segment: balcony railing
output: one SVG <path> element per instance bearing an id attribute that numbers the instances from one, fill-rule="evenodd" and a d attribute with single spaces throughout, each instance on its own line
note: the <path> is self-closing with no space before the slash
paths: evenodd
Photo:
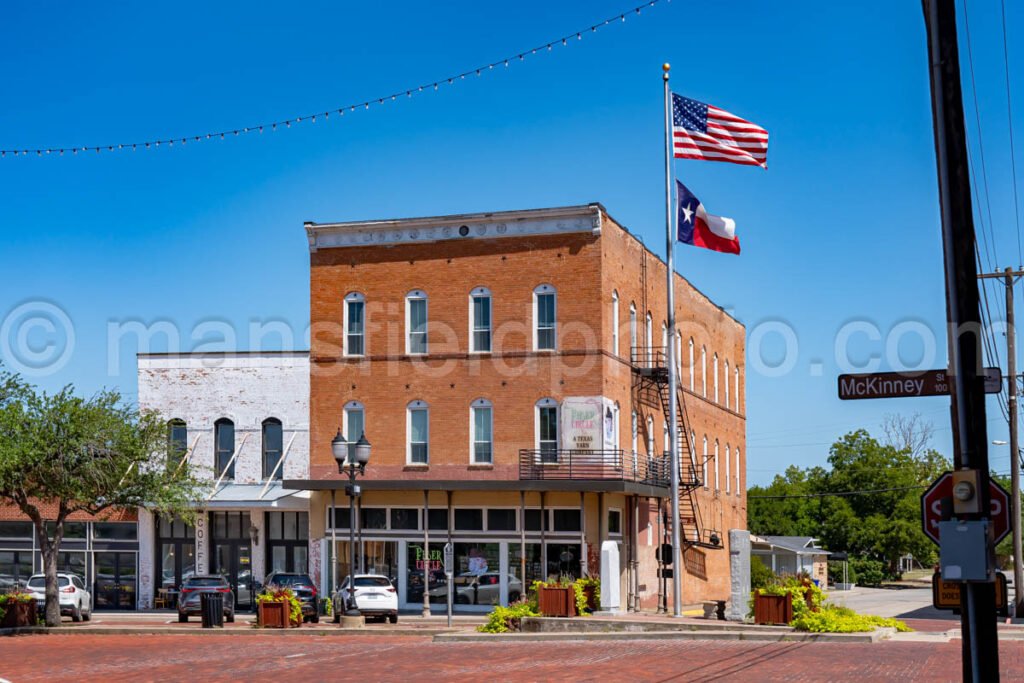
<path id="1" fill-rule="evenodd" d="M 620 449 L 605 450 L 533 449 L 520 450 L 519 461 L 520 480 L 614 480 L 641 483 L 655 486 L 668 487 L 670 482 L 669 460 L 663 456 L 650 456 L 626 452 Z"/>

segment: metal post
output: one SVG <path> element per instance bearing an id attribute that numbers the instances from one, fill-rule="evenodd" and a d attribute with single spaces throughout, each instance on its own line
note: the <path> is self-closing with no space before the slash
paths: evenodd
<path id="1" fill-rule="evenodd" d="M 522 586 L 521 597 L 526 596 L 530 586 L 527 581 L 526 572 L 526 538 L 525 495 L 525 491 L 520 491 L 520 579 Z"/>
<path id="2" fill-rule="evenodd" d="M 984 388 L 979 377 L 981 361 L 980 342 L 981 327 L 975 254 L 975 244 L 956 30 L 955 0 L 923 0 L 929 55 L 929 70 L 942 228 L 947 309 L 950 370 L 953 377 L 953 427 L 955 468 L 976 471 L 981 515 L 963 515 L 965 519 L 987 519 L 990 513 L 989 470 Z M 1000 680 L 994 583 L 963 583 L 961 593 L 962 633 L 962 679 L 978 683 Z M 993 550 L 990 541 L 988 551 L 991 557 Z"/>
<path id="3" fill-rule="evenodd" d="M 671 171 L 672 149 L 672 129 L 671 96 L 669 85 L 669 64 L 663 64 L 663 78 L 665 103 L 665 187 L 666 215 L 667 323 L 668 347 L 666 351 L 666 361 L 668 373 L 669 413 L 667 417 L 669 434 L 669 447 L 667 455 L 670 459 L 672 510 L 672 542 L 673 564 L 673 616 L 682 617 L 681 575 L 678 569 L 681 559 L 679 492 L 680 484 L 680 464 L 677 456 L 678 438 L 676 421 L 677 405 L 677 382 L 675 362 L 675 342 L 674 273 L 673 256 L 675 237 L 672 228 L 672 175 Z"/>
<path id="4" fill-rule="evenodd" d="M 350 504 L 350 552 L 349 585 L 348 595 L 349 599 L 349 605 L 345 616 L 360 616 L 355 598 L 355 565 L 356 561 L 355 544 L 355 529 L 356 525 L 355 502 L 356 498 L 359 494 L 356 484 L 356 471 L 355 466 L 349 465 L 348 473 L 350 482 L 348 492 Z"/>
<path id="5" fill-rule="evenodd" d="M 545 491 L 540 491 L 540 503 L 541 523 L 540 527 L 541 549 L 541 581 L 547 581 L 548 577 L 548 572 L 546 538 L 546 522 Z"/>
<path id="6" fill-rule="evenodd" d="M 580 491 L 580 496 L 581 536 L 580 571 L 581 577 L 588 575 L 588 564 L 586 534 L 585 505 L 585 492 Z"/>
<path id="7" fill-rule="evenodd" d="M 431 613 L 429 599 L 429 582 L 430 570 L 429 547 L 429 491 L 424 489 L 424 515 L 423 526 L 424 530 L 423 581 L 423 586 L 422 609 L 421 613 L 423 617 L 430 617 Z"/>
<path id="8" fill-rule="evenodd" d="M 332 542 L 331 551 L 329 554 L 332 563 L 331 570 L 331 591 L 332 601 L 334 595 L 337 591 L 337 540 L 336 531 L 337 521 L 335 497 L 336 492 L 333 488 L 331 491 L 331 504 L 332 514 L 331 525 L 331 536 Z"/>

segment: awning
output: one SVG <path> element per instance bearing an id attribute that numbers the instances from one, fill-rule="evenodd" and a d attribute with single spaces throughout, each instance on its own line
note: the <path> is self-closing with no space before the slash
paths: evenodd
<path id="1" fill-rule="evenodd" d="M 308 510 L 310 492 L 283 487 L 279 482 L 268 487 L 264 484 L 239 484 L 229 483 L 219 487 L 215 493 L 202 503 L 201 507 L 212 509 L 239 509 L 260 508 L 290 510 Z"/>
<path id="2" fill-rule="evenodd" d="M 666 497 L 669 492 L 668 488 L 634 482 L 618 480 L 507 480 L 488 479 L 472 480 L 431 480 L 427 479 L 387 480 L 361 479 L 358 483 L 363 491 L 508 491 L 585 492 L 623 493 L 651 497 Z M 327 491 L 334 490 L 343 491 L 348 483 L 347 479 L 327 479 L 286 480 L 282 483 L 285 487 L 310 491 L 314 490 Z"/>

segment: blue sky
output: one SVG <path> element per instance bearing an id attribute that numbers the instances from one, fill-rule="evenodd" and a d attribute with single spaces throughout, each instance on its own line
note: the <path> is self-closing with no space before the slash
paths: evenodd
<path id="1" fill-rule="evenodd" d="M 279 131 L 146 151 L 0 159 L 0 319 L 15 344 L 17 322 L 45 303 L 59 307 L 74 325 L 74 345 L 59 371 L 29 378 L 49 389 L 71 381 L 84 391 L 115 385 L 134 397 L 134 349 L 127 344 L 108 354 L 109 323 L 171 321 L 187 334 L 203 321 L 224 321 L 240 331 L 238 346 L 247 349 L 249 320 L 283 321 L 300 334 L 308 321 L 308 258 L 302 222 L 526 208 L 598 201 L 649 244 L 664 245 L 660 63 L 671 61 L 673 89 L 753 120 L 770 131 L 769 169 L 680 160 L 675 171 L 711 212 L 736 218 L 744 252 L 739 258 L 679 246 L 675 252 L 679 271 L 761 336 L 747 361 L 749 480 L 760 483 L 787 466 L 822 463 L 832 440 L 851 428 L 876 429 L 885 413 L 918 411 L 937 426 L 936 446 L 950 453 L 946 399 L 838 402 L 836 337 L 846 324 L 864 322 L 880 330 L 881 341 L 854 334 L 846 348 L 853 365 L 881 356 L 880 368 L 923 365 L 929 350 L 916 331 L 927 329 L 937 339 L 933 367 L 945 365 L 944 301 L 924 29 L 919 3 L 786 3 L 661 1 L 657 6 L 554 49 L 409 99 Z M 371 99 L 520 52 L 629 9 L 629 1 L 599 0 L 585 3 L 195 3 L 155 4 L 5 3 L 0 12 L 5 97 L 0 112 L 0 148 L 59 147 L 185 136 L 280 119 Z M 1001 27 L 997 2 L 975 0 L 969 18 L 998 267 L 1019 263 L 1011 181 Z M 1008 2 L 1010 77 L 1024 72 L 1024 8 Z M 35 327 L 26 338 L 33 353 L 61 352 L 66 336 Z M 785 346 L 768 322 L 793 330 L 792 368 L 780 376 L 755 370 L 780 364 Z M 960 32 L 971 140 L 978 157 L 965 38 Z M 989 413 L 992 438 L 1006 438 L 1006 424 L 993 400 Z M 1017 101 L 1014 122 L 1018 146 L 1024 145 L 1023 102 Z M 1005 447 L 992 450 L 995 469 L 1008 470 Z"/>

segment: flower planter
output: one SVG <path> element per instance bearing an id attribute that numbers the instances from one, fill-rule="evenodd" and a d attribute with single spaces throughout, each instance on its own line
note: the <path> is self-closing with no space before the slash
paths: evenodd
<path id="1" fill-rule="evenodd" d="M 34 600 L 29 602 L 15 601 L 9 601 L 2 607 L 5 611 L 2 621 L 0 621 L 0 627 L 5 628 L 14 628 L 32 626 L 36 625 L 36 619 L 37 605 Z"/>
<path id="2" fill-rule="evenodd" d="M 792 595 L 787 593 L 783 596 L 754 594 L 754 618 L 755 624 L 770 625 L 788 625 L 793 619 Z"/>
<path id="3" fill-rule="evenodd" d="M 552 617 L 576 617 L 576 601 L 575 590 L 573 586 L 563 587 L 546 587 L 540 586 L 538 590 L 538 610 L 542 615 Z"/>
<path id="4" fill-rule="evenodd" d="M 266 628 L 288 628 L 291 626 L 290 615 L 290 608 L 289 603 L 281 601 L 266 601 L 258 603 L 258 622 L 261 627 Z"/>
<path id="5" fill-rule="evenodd" d="M 596 593 L 594 585 L 583 585 L 582 591 L 586 599 L 586 609 L 592 613 L 598 610 L 599 606 L 596 601 Z"/>

